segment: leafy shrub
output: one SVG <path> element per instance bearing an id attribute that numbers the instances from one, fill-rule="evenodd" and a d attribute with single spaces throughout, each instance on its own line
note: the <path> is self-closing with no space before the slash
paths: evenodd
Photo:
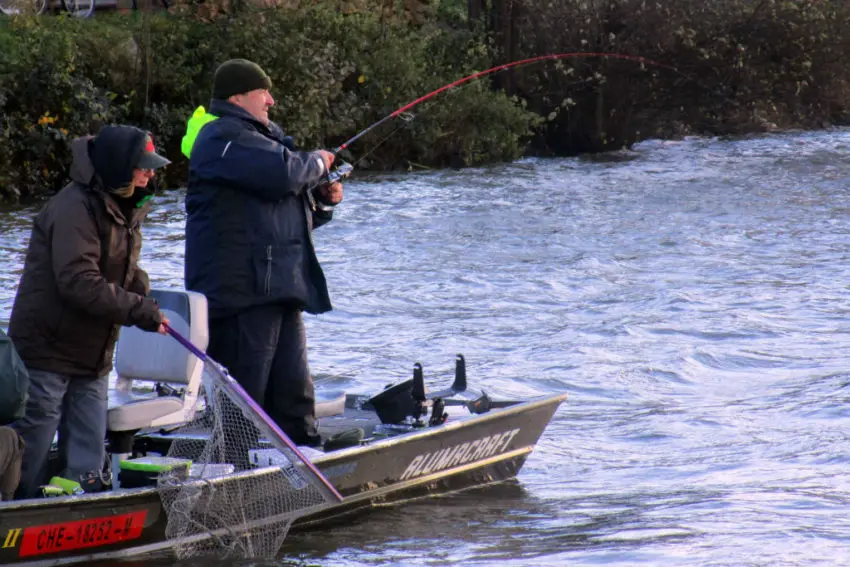
<path id="1" fill-rule="evenodd" d="M 79 72 L 78 66 L 87 55 L 78 49 L 74 39 L 80 34 L 75 27 L 50 18 L 39 19 L 23 18 L 6 22 L 0 35 L 0 106 L 2 110 L 0 128 L 0 161 L 5 165 L 0 172 L 0 194 L 14 199 L 55 189 L 63 184 L 67 176 L 69 145 L 74 136 L 96 130 L 102 124 L 124 120 L 126 108 L 114 93 L 95 84 L 91 77 Z M 102 42 L 100 49 L 107 50 L 116 35 L 110 31 L 98 37 Z"/>

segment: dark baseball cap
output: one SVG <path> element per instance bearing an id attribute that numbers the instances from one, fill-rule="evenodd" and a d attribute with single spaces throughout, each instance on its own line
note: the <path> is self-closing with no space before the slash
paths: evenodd
<path id="1" fill-rule="evenodd" d="M 147 133 L 140 154 L 136 162 L 135 167 L 139 169 L 154 170 L 162 167 L 171 163 L 168 159 L 156 153 L 156 149 L 151 135 Z"/>

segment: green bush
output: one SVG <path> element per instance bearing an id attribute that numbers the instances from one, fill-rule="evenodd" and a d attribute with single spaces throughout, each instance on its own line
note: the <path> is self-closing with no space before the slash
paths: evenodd
<path id="1" fill-rule="evenodd" d="M 0 171 L 0 195 L 14 200 L 54 189 L 67 179 L 70 140 L 78 135 L 92 131 L 105 123 L 123 121 L 126 116 L 126 104 L 112 92 L 97 85 L 91 76 L 79 71 L 78 66 L 87 56 L 74 41 L 80 37 L 79 30 L 70 19 L 67 23 L 49 19 L 22 18 L 5 22 L 0 34 L 0 100 L 0 161 L 4 166 Z M 111 30 L 103 29 L 104 35 L 98 35 L 99 49 L 107 51 L 117 35 Z"/>

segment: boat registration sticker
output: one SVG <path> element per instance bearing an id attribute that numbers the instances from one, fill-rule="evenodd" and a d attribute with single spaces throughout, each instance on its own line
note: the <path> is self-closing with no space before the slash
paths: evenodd
<path id="1" fill-rule="evenodd" d="M 24 530 L 19 553 L 20 557 L 57 553 L 117 543 L 140 538 L 147 510 L 123 514 L 98 517 L 89 519 L 28 527 Z"/>

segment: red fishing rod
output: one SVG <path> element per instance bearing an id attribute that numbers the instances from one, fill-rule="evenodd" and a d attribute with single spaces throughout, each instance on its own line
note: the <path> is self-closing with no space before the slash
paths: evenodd
<path id="1" fill-rule="evenodd" d="M 406 104 L 354 135 L 332 151 L 335 156 L 363 136 L 379 126 L 399 116 L 421 103 L 449 89 L 483 76 L 508 69 L 542 61 L 584 57 L 607 58 L 633 61 L 643 64 L 666 68 L 678 72 L 674 67 L 643 57 L 625 54 L 601 52 L 574 52 L 570 53 L 551 54 L 533 57 L 499 65 L 470 75 L 443 86 Z M 330 181 L 336 181 L 349 175 L 353 169 L 352 165 L 341 161 L 339 165 L 330 175 Z"/>
<path id="2" fill-rule="evenodd" d="M 486 70 L 469 75 L 437 89 L 401 107 L 358 133 L 332 151 L 335 155 L 375 128 L 442 92 L 472 80 L 492 73 L 541 61 L 585 57 L 600 57 L 627 60 L 675 70 L 675 68 L 665 64 L 642 57 L 624 54 L 599 52 L 576 52 L 572 53 L 552 54 L 524 59 L 496 66 Z"/>

